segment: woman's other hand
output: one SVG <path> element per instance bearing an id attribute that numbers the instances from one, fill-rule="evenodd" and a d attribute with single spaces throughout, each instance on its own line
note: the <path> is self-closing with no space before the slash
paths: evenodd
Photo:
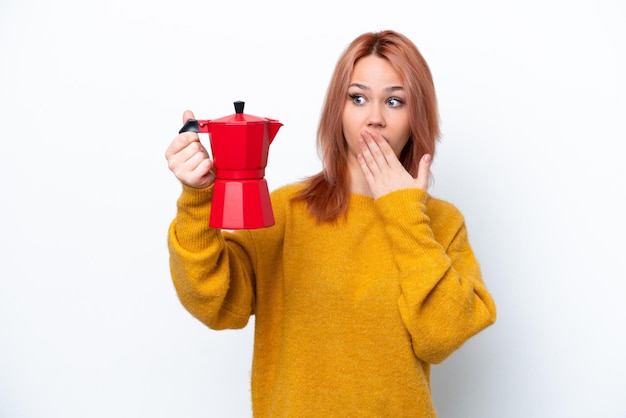
<path id="1" fill-rule="evenodd" d="M 432 159 L 430 154 L 425 154 L 421 159 L 419 165 L 417 178 L 413 178 L 402 165 L 398 158 L 389 144 L 382 135 L 374 132 L 364 132 L 359 141 L 361 152 L 358 156 L 359 163 L 370 189 L 373 198 L 377 198 L 393 191 L 408 188 L 419 188 L 423 190 L 427 190 L 429 182 L 430 168 Z"/>

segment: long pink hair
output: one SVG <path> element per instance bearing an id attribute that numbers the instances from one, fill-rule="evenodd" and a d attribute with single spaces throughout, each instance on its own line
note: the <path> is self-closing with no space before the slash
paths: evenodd
<path id="1" fill-rule="evenodd" d="M 304 180 L 305 186 L 294 199 L 306 201 L 310 214 L 321 222 L 334 221 L 347 212 L 350 193 L 350 176 L 348 168 L 348 151 L 342 128 L 342 116 L 350 81 L 355 64 L 359 59 L 373 54 L 387 60 L 403 79 L 405 89 L 408 93 L 407 99 L 410 121 L 410 137 L 400 156 L 401 163 L 412 176 L 417 176 L 419 162 L 422 156 L 427 153 L 434 156 L 436 143 L 440 135 L 437 101 L 431 73 L 429 67 L 417 48 L 407 37 L 394 31 L 385 31 L 365 33 L 354 39 L 339 58 L 327 90 L 317 133 L 318 146 L 322 158 L 323 168 L 321 172 Z"/>

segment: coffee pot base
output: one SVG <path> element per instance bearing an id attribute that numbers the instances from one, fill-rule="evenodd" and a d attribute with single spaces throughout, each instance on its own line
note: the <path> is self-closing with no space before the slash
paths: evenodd
<path id="1" fill-rule="evenodd" d="M 262 178 L 261 179 L 231 180 L 216 179 L 214 184 L 211 211 L 208 224 L 211 228 L 232 230 L 243 229 L 254 229 L 272 226 L 275 224 L 267 182 Z"/>

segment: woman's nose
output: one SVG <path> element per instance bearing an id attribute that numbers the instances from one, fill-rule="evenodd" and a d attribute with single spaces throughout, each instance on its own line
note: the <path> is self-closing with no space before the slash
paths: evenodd
<path id="1" fill-rule="evenodd" d="M 369 115 L 368 116 L 368 127 L 383 127 L 385 122 L 382 110 L 377 106 L 371 106 Z"/>

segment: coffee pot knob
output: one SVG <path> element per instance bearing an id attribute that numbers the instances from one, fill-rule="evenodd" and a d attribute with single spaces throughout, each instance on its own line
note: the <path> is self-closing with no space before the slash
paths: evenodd
<path id="1" fill-rule="evenodd" d="M 235 101 L 234 104 L 236 114 L 242 114 L 244 110 L 244 108 L 245 102 L 241 101 Z"/>

